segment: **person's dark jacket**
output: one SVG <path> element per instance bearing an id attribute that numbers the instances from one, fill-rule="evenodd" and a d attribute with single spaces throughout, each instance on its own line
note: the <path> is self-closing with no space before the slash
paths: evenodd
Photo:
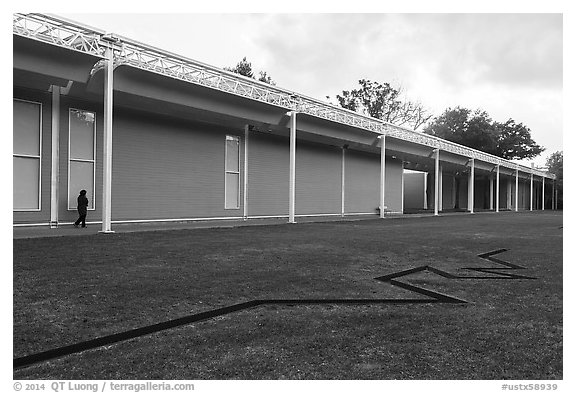
<path id="1" fill-rule="evenodd" d="M 84 215 L 87 214 L 87 208 L 89 203 L 87 198 L 84 194 L 80 194 L 82 195 L 79 195 L 77 200 L 78 202 L 78 211 L 80 215 Z"/>

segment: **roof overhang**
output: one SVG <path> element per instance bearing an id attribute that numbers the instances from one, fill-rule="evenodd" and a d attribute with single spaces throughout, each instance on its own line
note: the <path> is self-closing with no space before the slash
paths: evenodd
<path id="1" fill-rule="evenodd" d="M 90 71 L 94 65 L 100 58 L 90 54 L 75 51 L 20 36 L 13 35 L 13 67 L 15 74 L 20 77 L 26 72 L 37 75 L 33 78 L 38 79 L 38 76 L 44 76 L 46 80 L 51 79 L 58 81 L 71 81 L 86 83 L 90 76 Z"/>

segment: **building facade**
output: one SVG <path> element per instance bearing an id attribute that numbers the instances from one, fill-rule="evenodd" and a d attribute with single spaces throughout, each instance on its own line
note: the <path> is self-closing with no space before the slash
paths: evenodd
<path id="1" fill-rule="evenodd" d="M 411 208 L 429 209 L 437 213 L 449 209 L 475 209 L 510 210 L 554 208 L 541 203 L 543 193 L 553 193 L 553 176 L 457 144 L 381 122 L 298 94 L 236 75 L 150 46 L 51 16 L 14 14 L 13 21 L 13 215 L 14 225 L 71 225 L 77 217 L 76 198 L 81 189 L 88 190 L 88 222 L 101 224 L 103 232 L 112 232 L 112 223 L 284 217 L 292 223 L 300 216 L 332 216 L 400 214 Z M 422 171 L 423 186 L 415 185 L 404 169 Z"/>

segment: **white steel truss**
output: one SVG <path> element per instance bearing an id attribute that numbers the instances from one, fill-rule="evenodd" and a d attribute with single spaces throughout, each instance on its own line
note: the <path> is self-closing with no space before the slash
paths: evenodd
<path id="1" fill-rule="evenodd" d="M 287 90 L 248 78 L 119 36 L 111 35 L 52 16 L 37 14 L 13 14 L 13 34 L 49 43 L 58 46 L 104 58 L 105 48 L 114 47 L 114 66 L 125 65 L 232 94 L 279 107 L 361 129 L 441 150 L 514 170 L 518 168 L 524 172 L 551 178 L 556 177 L 549 173 L 522 166 L 501 158 L 433 136 L 388 123 Z"/>
<path id="2" fill-rule="evenodd" d="M 104 52 L 107 45 L 103 45 L 101 38 L 103 34 L 66 21 L 40 14 L 19 14 L 13 14 L 13 34 L 77 51 L 94 55 L 100 57 L 104 57 Z"/>

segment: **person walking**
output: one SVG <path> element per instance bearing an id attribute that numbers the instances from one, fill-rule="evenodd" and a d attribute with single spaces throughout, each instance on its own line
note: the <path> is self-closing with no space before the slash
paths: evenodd
<path id="1" fill-rule="evenodd" d="M 79 215 L 79 217 L 74 224 L 74 227 L 78 228 L 78 227 L 81 222 L 83 228 L 87 227 L 86 226 L 86 222 L 87 208 L 89 203 L 87 198 L 86 195 L 86 190 L 81 190 L 77 200 L 77 207 Z"/>

